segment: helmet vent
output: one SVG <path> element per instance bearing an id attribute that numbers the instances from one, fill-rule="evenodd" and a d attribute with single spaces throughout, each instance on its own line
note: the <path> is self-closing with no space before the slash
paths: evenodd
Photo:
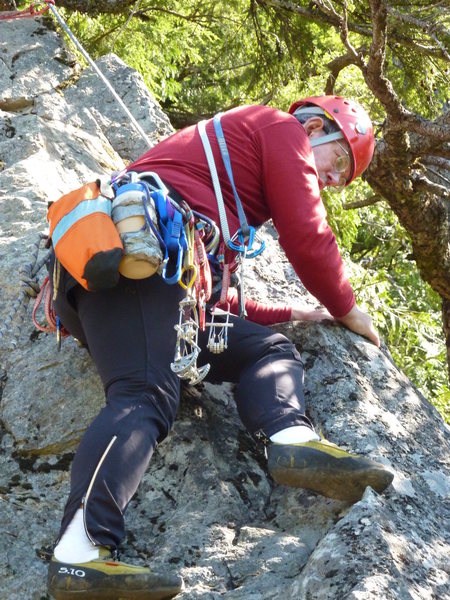
<path id="1" fill-rule="evenodd" d="M 367 133 L 367 129 L 362 123 L 358 122 L 355 128 L 357 132 L 363 135 L 364 135 Z"/>

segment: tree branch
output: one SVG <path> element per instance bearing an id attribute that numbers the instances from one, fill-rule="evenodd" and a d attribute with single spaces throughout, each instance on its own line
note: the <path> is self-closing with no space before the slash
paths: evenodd
<path id="1" fill-rule="evenodd" d="M 450 151 L 448 158 L 443 158 L 435 156 L 426 156 L 422 158 L 422 161 L 427 169 L 427 165 L 432 165 L 442 169 L 450 172 Z"/>
<path id="2" fill-rule="evenodd" d="M 425 168 L 427 172 L 431 173 L 436 177 L 440 179 L 445 182 L 446 182 L 447 186 L 448 189 L 450 185 L 450 165 L 447 165 L 447 167 L 445 170 L 449 175 L 448 177 L 444 176 L 445 175 L 441 172 L 425 164 L 424 163 L 424 168 Z"/>
<path id="3" fill-rule="evenodd" d="M 338 57 L 333 60 L 326 65 L 327 70 L 330 71 L 326 84 L 325 89 L 325 94 L 333 94 L 334 88 L 335 83 L 338 77 L 340 72 L 351 64 L 355 64 L 355 58 L 352 52 Z M 362 46 L 358 51 L 358 53 L 367 50 Z"/>
<path id="4" fill-rule="evenodd" d="M 183 20 L 194 22 L 198 22 L 200 24 L 207 22 L 208 24 L 211 20 L 212 16 L 209 14 L 196 15 L 188 14 L 183 14 L 163 7 L 157 6 L 147 6 L 135 12 L 135 16 L 140 17 L 147 16 L 147 13 L 152 12 L 159 12 L 167 14 Z"/>
<path id="5" fill-rule="evenodd" d="M 377 195 L 373 195 L 363 200 L 346 203 L 343 203 L 344 210 L 349 210 L 373 205 L 383 200 L 382 196 Z"/>
<path id="6" fill-rule="evenodd" d="M 433 182 L 424 175 L 416 172 L 411 174 L 411 179 L 413 183 L 415 190 L 423 190 L 429 194 L 431 193 L 436 195 L 443 200 L 450 200 L 450 192 L 448 186 L 440 185 Z"/>
<path id="7" fill-rule="evenodd" d="M 388 116 L 387 128 L 391 134 L 401 133 L 407 131 L 416 133 L 427 139 L 432 139 L 434 144 L 446 142 L 450 136 L 450 127 L 424 118 L 408 110 L 402 105 L 389 80 L 385 77 L 384 72 L 387 31 L 387 8 L 385 0 L 369 0 L 372 13 L 373 35 L 367 66 L 363 71 L 367 85 L 384 107 Z M 402 151 L 409 150 L 403 145 Z M 400 137 L 396 136 L 397 142 Z"/>
<path id="8" fill-rule="evenodd" d="M 298 3 L 287 0 L 256 0 L 258 4 L 274 8 L 275 10 L 279 10 L 297 14 L 306 19 L 316 23 L 321 23 L 327 25 L 331 25 L 337 29 L 341 28 L 341 23 L 342 17 L 337 13 L 329 0 L 325 4 L 325 0 L 312 0 L 312 6 L 316 6 L 317 10 L 313 8 L 305 8 Z M 411 26 L 409 29 L 408 34 L 404 35 L 396 28 L 392 27 L 390 30 L 390 44 L 393 48 L 397 43 L 404 47 L 411 48 L 428 56 L 431 56 L 449 61 L 448 52 L 443 44 L 434 35 L 432 39 L 436 42 L 437 46 L 428 46 L 421 44 L 411 38 Z M 351 19 L 347 25 L 348 30 L 368 38 L 372 37 L 372 31 L 369 20 L 367 23 L 358 23 Z M 417 29 L 422 32 L 424 31 L 428 32 L 428 24 L 417 19 Z M 430 10 L 439 7 L 439 2 L 434 5 L 430 5 Z M 396 15 L 392 14 L 392 18 L 402 22 Z M 431 32 L 427 34 L 432 38 Z M 442 35 L 446 35 L 444 29 Z"/>
<path id="9" fill-rule="evenodd" d="M 440 41 L 435 34 L 436 30 L 443 36 L 448 36 L 448 34 L 442 26 L 434 20 L 429 23 L 423 20 L 417 19 L 408 14 L 404 14 L 397 10 L 391 7 L 388 7 L 388 13 L 392 15 L 398 20 L 407 24 L 412 25 L 419 30 L 426 32 L 435 43 L 442 53 L 443 57 L 448 61 L 450 61 L 450 55 L 447 49 L 441 41 Z"/>

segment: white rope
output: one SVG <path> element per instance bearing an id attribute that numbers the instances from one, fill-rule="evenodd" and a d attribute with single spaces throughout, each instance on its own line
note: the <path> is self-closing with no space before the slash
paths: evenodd
<path id="1" fill-rule="evenodd" d="M 133 116 L 122 100 L 118 95 L 108 80 L 100 70 L 70 30 L 58 12 L 55 6 L 49 3 L 49 7 L 58 21 L 66 32 L 72 41 L 95 71 L 103 81 L 130 120 L 132 125 L 147 144 L 150 149 L 153 145 L 139 124 Z"/>

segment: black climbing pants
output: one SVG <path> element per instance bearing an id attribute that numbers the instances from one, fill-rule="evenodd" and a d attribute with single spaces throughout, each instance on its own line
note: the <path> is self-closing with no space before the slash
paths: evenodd
<path id="1" fill-rule="evenodd" d="M 180 397 L 180 380 L 170 369 L 176 342 L 175 324 L 179 318 L 178 303 L 185 293 L 179 285 L 167 285 L 157 274 L 147 279 L 135 281 L 122 278 L 116 288 L 101 292 L 87 292 L 78 284 L 66 294 L 62 283 L 56 303 L 57 312 L 64 326 L 89 349 L 104 385 L 106 404 L 85 433 L 74 458 L 71 475 L 71 489 L 61 527 L 61 535 L 79 507 L 84 506 L 86 531 L 94 543 L 115 548 L 124 537 L 124 511 L 137 488 L 157 444 L 167 436 L 175 419 Z M 206 348 L 208 332 L 201 333 L 199 365 L 210 362 L 211 368 L 206 380 L 215 383 L 226 381 L 237 383 L 236 404 L 243 423 L 250 433 L 263 432 L 268 436 L 286 427 L 310 423 L 304 415 L 303 380 L 303 367 L 299 353 L 288 339 L 266 327 L 233 316 L 233 327 L 229 329 L 228 350 L 218 355 L 210 353 Z"/>

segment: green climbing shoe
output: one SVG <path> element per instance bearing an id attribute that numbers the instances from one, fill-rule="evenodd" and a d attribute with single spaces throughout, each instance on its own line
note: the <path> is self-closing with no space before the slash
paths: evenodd
<path id="1" fill-rule="evenodd" d="M 107 548 L 100 548 L 100 558 L 88 562 L 77 564 L 71 564 L 60 562 L 53 557 L 50 563 L 47 582 L 48 592 L 55 600 L 78 599 L 84 598 L 88 600 L 162 600 L 172 598 L 184 589 L 183 580 L 178 576 L 153 574 L 148 567 L 133 566 L 115 560 Z"/>
<path id="2" fill-rule="evenodd" d="M 268 449 L 268 469 L 271 476 L 277 483 L 311 490 L 324 496 L 352 503 L 359 501 L 368 485 L 380 493 L 388 487 L 393 479 L 393 474 L 382 465 L 367 458 L 356 455 L 352 455 L 335 445 L 325 440 L 295 444 L 269 444 Z"/>

